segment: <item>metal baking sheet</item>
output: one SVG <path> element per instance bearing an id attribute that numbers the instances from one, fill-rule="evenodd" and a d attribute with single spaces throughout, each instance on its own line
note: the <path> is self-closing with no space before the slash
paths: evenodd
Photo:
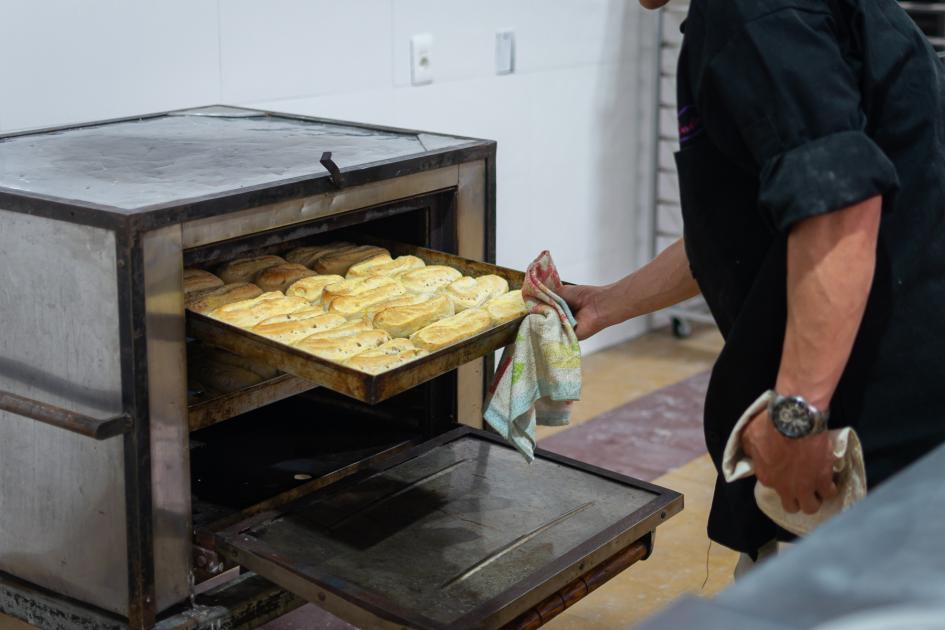
<path id="1" fill-rule="evenodd" d="M 504 625 L 618 551 L 638 541 L 682 508 L 682 496 L 674 492 L 542 451 L 530 466 L 515 450 L 485 432 L 462 428 L 275 511 L 259 514 L 217 534 L 217 549 L 230 559 L 360 627 L 461 628 L 492 628 Z"/>
<path id="2" fill-rule="evenodd" d="M 518 318 L 404 365 L 377 375 L 368 374 L 334 362 L 326 360 L 243 329 L 188 310 L 187 314 L 188 334 L 192 337 L 240 355 L 259 361 L 279 370 L 288 373 L 369 404 L 376 404 L 512 343 L 523 318 Z M 499 275 L 507 280 L 511 289 L 521 288 L 524 273 L 434 250 L 402 244 L 384 243 L 394 256 L 408 254 L 417 256 L 427 263 L 451 266 L 467 275 L 479 276 L 489 274 Z"/>

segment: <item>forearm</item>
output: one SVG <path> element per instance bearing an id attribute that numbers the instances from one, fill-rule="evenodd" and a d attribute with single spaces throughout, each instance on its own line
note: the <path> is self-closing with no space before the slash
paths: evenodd
<path id="1" fill-rule="evenodd" d="M 841 210 L 804 220 L 794 227 L 788 237 L 787 256 L 787 320 L 782 357 L 775 390 L 786 395 L 802 395 L 818 408 L 827 408 L 846 365 L 864 313 L 874 274 L 882 198 L 876 197 Z"/>
<path id="2" fill-rule="evenodd" d="M 699 293 L 699 288 L 691 273 L 682 238 L 667 248 L 646 265 L 617 282 L 607 287 L 601 299 L 600 310 L 602 316 L 609 326 L 674 305 Z"/>

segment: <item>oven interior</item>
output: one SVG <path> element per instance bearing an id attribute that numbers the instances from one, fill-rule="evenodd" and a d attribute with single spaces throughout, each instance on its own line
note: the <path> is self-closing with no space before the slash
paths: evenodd
<path id="1" fill-rule="evenodd" d="M 190 456 L 193 525 L 199 545 L 212 546 L 212 532 L 256 512 L 276 507 L 456 426 L 457 388 L 455 372 L 443 375 L 376 405 L 368 405 L 322 388 L 308 389 L 304 382 L 289 387 L 279 381 L 297 379 L 262 366 L 247 366 L 247 361 L 188 338 L 188 402 L 191 419 Z M 280 254 L 300 245 L 339 240 L 363 241 L 365 237 L 396 241 L 454 253 L 459 249 L 452 192 L 448 191 L 378 207 L 369 208 L 186 251 L 183 266 L 209 269 L 234 258 L 265 253 Z M 259 372 L 259 382 L 234 388 L 221 375 L 232 364 Z M 227 355 L 216 374 L 213 361 L 206 361 L 206 354 Z M 213 576 L 197 567 L 198 580 Z"/>

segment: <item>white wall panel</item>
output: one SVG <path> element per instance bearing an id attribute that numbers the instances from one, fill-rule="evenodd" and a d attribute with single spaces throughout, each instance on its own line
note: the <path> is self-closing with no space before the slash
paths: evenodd
<path id="1" fill-rule="evenodd" d="M 388 87 L 391 81 L 391 0 L 356 0 L 349 2 L 326 0 L 221 0 L 220 5 L 220 37 L 223 100 L 228 103 L 255 100 L 367 90 Z"/>
<path id="2" fill-rule="evenodd" d="M 0 85 L 4 86 L 0 104 L 0 119 L 5 130 L 51 125 L 143 113 L 216 102 L 220 99 L 218 73 L 217 0 L 163 0 L 157 3 L 140 0 L 4 0 L 0 5 Z"/>

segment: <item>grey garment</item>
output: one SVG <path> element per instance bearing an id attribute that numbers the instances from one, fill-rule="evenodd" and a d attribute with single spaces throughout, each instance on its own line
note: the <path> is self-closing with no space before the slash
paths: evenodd
<path id="1" fill-rule="evenodd" d="M 751 555 L 742 552 L 735 567 L 733 574 L 736 581 L 743 579 L 749 573 L 759 564 L 783 551 L 789 543 L 780 543 L 776 540 L 771 540 L 760 548 L 757 552 L 757 559 L 752 559 Z"/>

